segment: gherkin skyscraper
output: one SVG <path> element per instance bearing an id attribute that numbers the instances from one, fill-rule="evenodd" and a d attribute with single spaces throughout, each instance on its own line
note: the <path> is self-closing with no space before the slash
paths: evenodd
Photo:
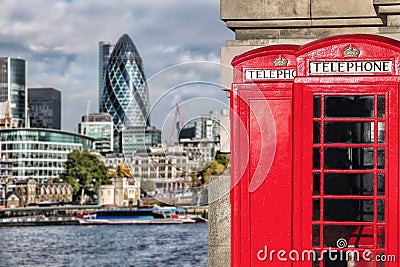
<path id="1" fill-rule="evenodd" d="M 143 127 L 150 126 L 149 110 L 150 106 L 149 101 L 149 94 L 143 67 L 142 59 L 139 54 L 131 38 L 127 34 L 123 34 L 116 43 L 105 67 L 103 87 L 101 98 L 101 108 L 112 116 L 114 124 L 114 130 L 115 144 L 119 151 L 122 151 L 120 138 L 122 130 L 129 127 Z"/>

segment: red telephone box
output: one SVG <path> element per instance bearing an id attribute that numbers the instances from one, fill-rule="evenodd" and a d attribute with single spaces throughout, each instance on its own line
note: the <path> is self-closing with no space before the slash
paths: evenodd
<path id="1" fill-rule="evenodd" d="M 293 247 L 291 239 L 292 233 L 292 174 L 292 111 L 293 101 L 292 90 L 296 69 L 296 59 L 294 54 L 298 47 L 294 45 L 277 45 L 254 50 L 237 57 L 232 62 L 235 70 L 233 87 L 231 91 L 231 140 L 235 140 L 231 144 L 231 168 L 233 189 L 231 193 L 232 213 L 232 266 L 254 266 L 259 258 L 264 259 L 265 253 L 259 253 L 265 246 L 289 250 Z"/>
<path id="2" fill-rule="evenodd" d="M 232 118 L 231 135 L 232 185 L 231 201 L 232 209 L 232 266 L 269 266 L 346 267 L 399 266 L 400 258 L 399 239 L 399 120 L 400 46 L 400 42 L 387 38 L 369 35 L 345 35 L 322 39 L 300 47 L 272 46 L 251 51 L 235 58 L 233 62 L 235 73 L 231 96 Z M 288 65 L 275 68 L 297 69 L 295 79 L 257 79 L 268 73 L 274 58 L 279 59 L 285 58 Z"/>

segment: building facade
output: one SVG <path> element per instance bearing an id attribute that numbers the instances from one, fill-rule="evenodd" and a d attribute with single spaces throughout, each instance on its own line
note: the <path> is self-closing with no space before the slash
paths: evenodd
<path id="1" fill-rule="evenodd" d="M 73 189 L 70 184 L 62 183 L 54 183 L 38 184 L 34 179 L 29 179 L 27 180 L 22 180 L 17 182 L 15 192 L 19 198 L 19 207 L 25 207 L 34 204 L 38 204 L 42 202 L 61 203 L 71 203 L 73 195 Z"/>
<path id="2" fill-rule="evenodd" d="M 155 146 L 161 144 L 161 131 L 152 126 L 131 126 L 133 127 L 128 127 L 122 131 L 121 135 L 122 137 L 122 152 L 125 158 L 131 158 L 135 152 L 139 149 L 143 149 Z"/>
<path id="3" fill-rule="evenodd" d="M 136 206 L 140 199 L 140 186 L 135 179 L 123 177 L 124 178 L 116 178 L 112 180 L 112 185 L 103 185 L 99 186 L 98 191 L 98 205 L 106 205 L 129 206 Z"/>
<path id="4" fill-rule="evenodd" d="M 26 127 L 28 122 L 27 109 L 27 76 L 28 70 L 27 63 L 24 59 L 6 57 L 2 57 L 0 60 L 0 103 L 4 102 L 8 102 L 9 106 L 10 113 L 11 125 L 15 125 L 17 127 Z"/>
<path id="5" fill-rule="evenodd" d="M 192 166 L 187 154 L 182 152 L 179 147 L 153 147 L 145 149 L 140 149 L 132 156 L 130 168 L 132 176 L 137 177 L 149 178 L 158 180 L 183 181 L 187 181 Z"/>
<path id="6" fill-rule="evenodd" d="M 52 88 L 28 88 L 28 99 L 29 115 L 30 127 L 34 128 L 61 129 L 61 93 L 59 90 Z"/>
<path id="7" fill-rule="evenodd" d="M 142 59 L 139 54 L 137 49 L 132 40 L 127 34 L 123 34 L 115 45 L 107 63 L 104 73 L 104 81 L 101 96 L 101 110 L 108 113 L 112 116 L 114 125 L 114 136 L 115 148 L 117 152 L 122 152 L 122 143 L 120 139 L 121 132 L 124 128 L 134 126 L 146 126 L 150 125 L 149 110 L 149 94 L 143 67 Z"/>
<path id="8" fill-rule="evenodd" d="M 10 188 L 9 183 L 12 172 L 12 162 L 7 158 L 5 154 L 1 154 L 0 165 L 0 206 L 6 205 L 5 204 L 5 197 L 7 192 L 12 191 L 12 184 Z"/>
<path id="9" fill-rule="evenodd" d="M 16 181 L 20 180 L 33 179 L 39 183 L 49 182 L 54 178 L 58 177 L 64 170 L 67 159 L 67 155 L 74 150 L 91 149 L 93 144 L 94 139 L 90 137 L 74 133 L 56 130 L 32 128 L 20 128 L 16 129 L 4 129 L 0 130 L 0 142 L 1 154 L 6 155 L 12 164 L 12 179 Z"/>
<path id="10" fill-rule="evenodd" d="M 190 157 L 194 165 L 198 169 L 208 165 L 215 157 L 216 153 L 220 150 L 221 135 L 226 137 L 226 126 L 221 124 L 221 118 L 229 115 L 229 111 L 228 109 L 220 111 L 210 111 L 208 115 L 204 115 L 197 118 L 193 121 L 192 126 L 186 127 L 181 130 L 179 136 L 179 144 L 182 148 Z"/>
<path id="11" fill-rule="evenodd" d="M 99 57 L 98 61 L 99 63 L 98 92 L 99 100 L 98 98 L 99 108 L 99 112 L 101 113 L 106 111 L 103 105 L 102 99 L 103 95 L 104 79 L 104 74 L 107 68 L 109 59 L 110 56 L 115 45 L 110 42 L 106 41 L 100 41 L 99 44 Z"/>
<path id="12" fill-rule="evenodd" d="M 112 152 L 114 149 L 113 126 L 112 117 L 107 113 L 97 113 L 93 114 L 89 114 L 84 116 L 83 115 L 81 123 L 79 123 L 78 128 L 79 134 L 86 135 L 95 139 L 93 144 L 93 148 L 96 152 L 103 153 Z"/>

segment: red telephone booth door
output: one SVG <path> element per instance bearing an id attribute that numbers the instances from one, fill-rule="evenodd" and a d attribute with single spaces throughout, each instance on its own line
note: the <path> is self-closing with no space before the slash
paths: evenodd
<path id="1" fill-rule="evenodd" d="M 304 157 L 302 165 L 301 199 L 304 207 L 302 217 L 302 249 L 312 249 L 320 258 L 322 252 L 341 248 L 360 252 L 360 259 L 356 266 L 392 266 L 388 265 L 376 265 L 372 260 L 374 255 L 387 255 L 394 254 L 397 243 L 398 227 L 396 218 L 390 218 L 390 211 L 397 210 L 398 160 L 398 85 L 372 86 L 360 86 L 348 85 L 341 87 L 341 93 L 332 93 L 329 86 L 303 86 L 302 99 L 305 107 L 302 112 L 303 120 L 303 141 Z M 335 266 L 346 266 L 352 261 L 343 257 L 342 265 L 332 255 L 331 260 L 328 255 L 322 260 L 315 259 L 312 266 L 330 267 Z M 367 250 L 368 259 L 362 259 L 362 253 Z M 305 103 L 314 103 L 306 106 Z"/>
<path id="2" fill-rule="evenodd" d="M 398 254 L 399 233 L 398 229 L 399 173 L 399 110 L 398 77 L 392 73 L 388 77 L 363 74 L 359 76 L 353 73 L 346 76 L 334 76 L 330 73 L 316 77 L 311 77 L 309 67 L 312 62 L 328 62 L 329 58 L 313 58 L 307 60 L 308 65 L 295 85 L 295 98 L 294 127 L 300 131 L 295 137 L 295 169 L 299 170 L 295 175 L 295 202 L 297 213 L 295 225 L 296 229 L 295 241 L 301 251 L 313 251 L 316 256 L 310 260 L 304 259 L 298 266 L 328 267 L 353 266 L 359 267 L 398 266 L 398 262 L 388 261 L 388 257 Z M 322 49 L 329 47 L 330 51 L 341 51 L 334 46 L 349 47 L 349 43 L 360 50 L 372 62 L 378 61 L 368 55 L 370 47 L 363 47 L 368 41 L 348 37 L 343 43 L 329 44 L 325 43 L 321 44 Z M 335 57 L 342 66 L 360 62 L 359 66 L 368 62 L 361 58 L 341 59 L 339 55 Z M 376 47 L 374 56 L 379 56 L 379 51 Z M 392 60 L 391 56 L 387 51 L 384 55 Z M 335 55 L 322 53 L 322 57 Z M 332 66 L 339 63 L 326 64 Z"/>
<path id="3" fill-rule="evenodd" d="M 236 57 L 232 63 L 235 69 L 231 95 L 231 177 L 232 181 L 231 202 L 232 214 L 231 237 L 231 266 L 239 267 L 254 266 L 291 266 L 286 262 L 280 262 L 276 260 L 271 260 L 267 253 L 267 249 L 283 249 L 289 252 L 292 248 L 292 188 L 292 126 L 292 99 L 293 81 L 296 69 L 296 60 L 294 54 L 298 47 L 293 45 L 277 45 L 253 50 Z"/>

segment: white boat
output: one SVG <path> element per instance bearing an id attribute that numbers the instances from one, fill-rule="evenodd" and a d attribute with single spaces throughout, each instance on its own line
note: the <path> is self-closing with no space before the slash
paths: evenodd
<path id="1" fill-rule="evenodd" d="M 183 223 L 183 220 L 176 220 L 168 217 L 164 214 L 157 212 L 152 208 L 132 208 L 128 209 L 124 208 L 118 209 L 108 209 L 96 211 L 92 213 L 88 214 L 83 214 L 76 217 L 81 225 L 90 225 L 113 224 L 178 224 Z"/>

